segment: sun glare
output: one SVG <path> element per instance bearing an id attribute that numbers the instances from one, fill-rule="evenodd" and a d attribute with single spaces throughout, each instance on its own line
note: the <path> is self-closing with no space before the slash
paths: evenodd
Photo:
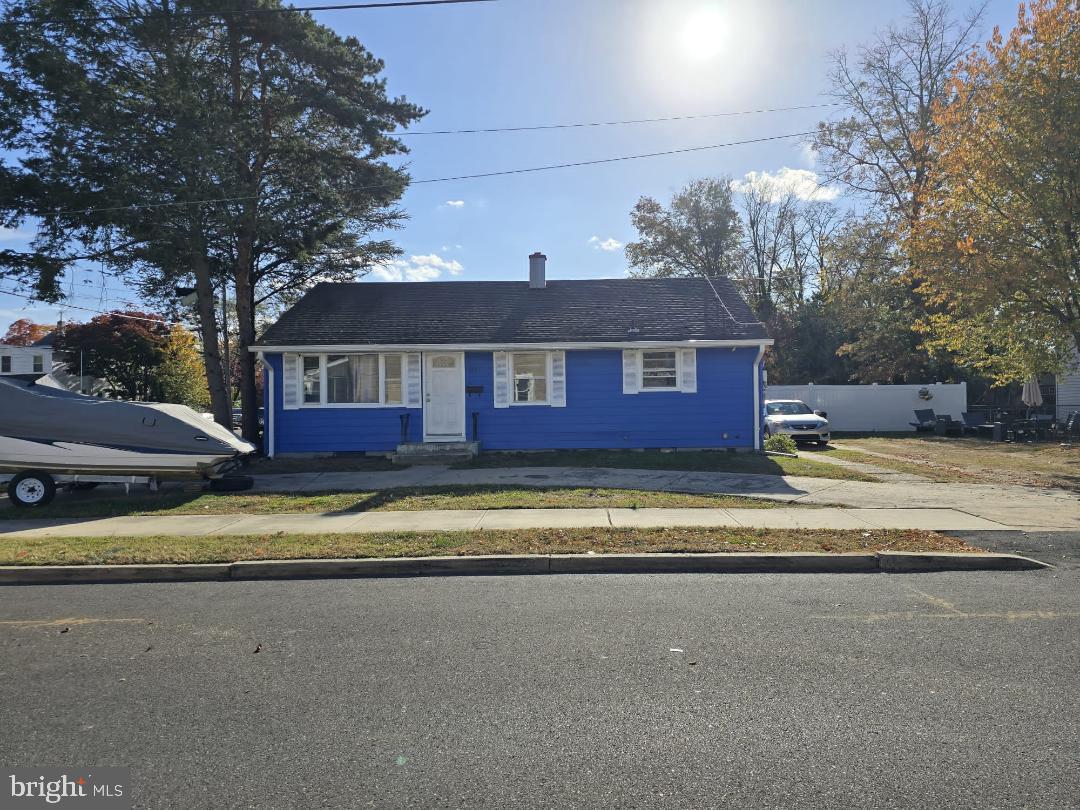
<path id="1" fill-rule="evenodd" d="M 718 8 L 705 8 L 693 13 L 685 20 L 679 39 L 683 55 L 696 61 L 706 62 L 715 59 L 728 44 L 727 37 L 729 30 L 729 23 L 724 14 Z"/>

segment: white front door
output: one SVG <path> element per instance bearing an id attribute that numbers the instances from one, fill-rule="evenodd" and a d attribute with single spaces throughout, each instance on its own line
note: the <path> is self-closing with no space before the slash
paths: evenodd
<path id="1" fill-rule="evenodd" d="M 425 353 L 424 386 L 424 441 L 460 441 L 465 439 L 465 410 L 464 353 L 445 352 L 441 353 Z"/>

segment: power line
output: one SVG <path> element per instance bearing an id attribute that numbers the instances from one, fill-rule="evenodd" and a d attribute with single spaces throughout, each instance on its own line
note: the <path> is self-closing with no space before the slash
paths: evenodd
<path id="1" fill-rule="evenodd" d="M 499 0 L 389 0 L 385 2 L 375 2 L 295 7 L 232 9 L 198 12 L 191 12 L 169 15 L 170 22 L 196 18 L 301 12 L 349 10 L 448 5 L 496 2 Z M 65 23 L 122 22 L 144 20 L 152 16 L 163 16 L 158 10 L 154 9 L 145 14 L 105 15 L 81 17 L 71 20 L 56 18 L 41 20 L 14 20 L 0 21 L 1 25 L 22 26 L 60 25 Z"/>
<path id="2" fill-rule="evenodd" d="M 142 306 L 134 300 L 138 297 L 132 295 L 100 296 L 92 293 L 84 294 L 77 290 L 75 294 L 65 294 L 61 300 L 55 302 L 51 302 L 16 291 L 0 290 L 0 294 L 6 294 L 23 298 L 31 299 L 36 302 L 60 308 L 67 306 L 75 306 L 74 302 L 88 303 L 93 302 L 100 306 L 108 306 L 112 302 L 129 306 Z"/>
<path id="3" fill-rule="evenodd" d="M 472 134 L 510 132 L 599 127 L 662 122 L 707 119 L 754 114 L 805 110 L 842 106 L 839 101 L 826 103 L 767 108 L 738 111 L 675 116 L 595 122 L 584 122 L 471 129 L 406 131 L 394 134 L 397 136 Z"/>
<path id="4" fill-rule="evenodd" d="M 809 131 L 791 134 L 763 137 L 702 146 L 607 158 L 547 165 L 536 167 L 482 173 L 411 181 L 412 185 L 494 177 L 603 164 L 635 160 L 710 150 L 740 145 L 744 145 L 807 136 L 815 133 Z"/>
<path id="5" fill-rule="evenodd" d="M 410 180 L 410 185 L 429 184 L 495 177 L 605 164 L 704 151 L 742 145 L 802 137 L 815 134 L 811 131 L 741 140 L 701 146 L 605 158 L 498 171 L 415 180 Z M 38 212 L 33 216 L 63 216 L 77 214 L 113 212 L 127 210 L 140 210 L 170 207 L 235 202 L 260 199 L 258 194 L 234 197 L 128 205 L 124 206 L 100 207 L 52 212 Z M 353 187 L 358 190 L 382 188 L 388 183 Z"/>
<path id="6" fill-rule="evenodd" d="M 100 314 L 116 315 L 134 320 L 156 323 L 166 323 L 165 318 L 148 318 L 126 314 L 118 311 L 97 309 L 61 302 L 52 302 L 11 291 L 0 289 L 0 294 L 22 299 L 34 303 L 44 304 L 56 309 L 73 309 Z"/>

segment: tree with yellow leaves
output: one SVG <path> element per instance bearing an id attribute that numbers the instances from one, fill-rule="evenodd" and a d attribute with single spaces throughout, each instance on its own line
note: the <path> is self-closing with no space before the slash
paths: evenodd
<path id="1" fill-rule="evenodd" d="M 178 324 L 174 324 L 170 329 L 161 350 L 162 358 L 156 374 L 158 389 L 156 396 L 163 402 L 183 404 L 198 410 L 204 410 L 209 407 L 210 399 L 206 378 L 202 371 L 202 353 L 196 335 Z"/>
<path id="2" fill-rule="evenodd" d="M 1080 348 L 1080 13 L 1075 0 L 1036 0 L 1027 8 L 1021 4 L 1017 24 L 1006 39 L 997 29 L 983 51 L 975 50 L 957 66 L 945 99 L 934 107 L 936 153 L 919 220 L 910 229 L 909 246 L 924 296 L 940 308 L 921 324 L 931 347 L 950 350 L 1000 382 L 1022 379 L 1032 374 L 1062 370 Z"/>

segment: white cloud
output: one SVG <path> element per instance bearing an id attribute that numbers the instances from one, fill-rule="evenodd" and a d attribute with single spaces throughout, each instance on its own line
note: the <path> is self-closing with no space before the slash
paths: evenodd
<path id="1" fill-rule="evenodd" d="M 622 248 L 624 244 L 613 238 L 609 238 L 602 240 L 597 236 L 592 236 L 587 242 L 595 248 L 608 252 L 613 252 Z"/>
<path id="2" fill-rule="evenodd" d="M 413 282 L 434 280 L 439 278 L 444 272 L 452 276 L 460 276 L 464 269 L 460 262 L 453 260 L 446 260 L 435 253 L 424 255 L 413 255 L 406 259 L 393 260 L 384 265 L 374 267 L 371 274 L 381 281 L 408 281 Z"/>
<path id="3" fill-rule="evenodd" d="M 447 206 L 455 208 L 461 208 L 465 206 L 465 200 L 447 200 L 445 203 Z"/>
<path id="4" fill-rule="evenodd" d="M 732 189 L 737 192 L 744 192 L 753 188 L 762 189 L 774 200 L 778 200 L 789 193 L 802 200 L 809 201 L 828 201 L 836 199 L 841 191 L 833 187 L 821 185 L 816 173 L 807 169 L 795 169 L 784 167 L 775 173 L 750 171 L 746 174 L 743 180 L 733 180 L 731 184 Z"/>
<path id="5" fill-rule="evenodd" d="M 804 142 L 800 149 L 802 157 L 807 166 L 811 169 L 815 168 L 819 154 L 812 144 Z"/>

